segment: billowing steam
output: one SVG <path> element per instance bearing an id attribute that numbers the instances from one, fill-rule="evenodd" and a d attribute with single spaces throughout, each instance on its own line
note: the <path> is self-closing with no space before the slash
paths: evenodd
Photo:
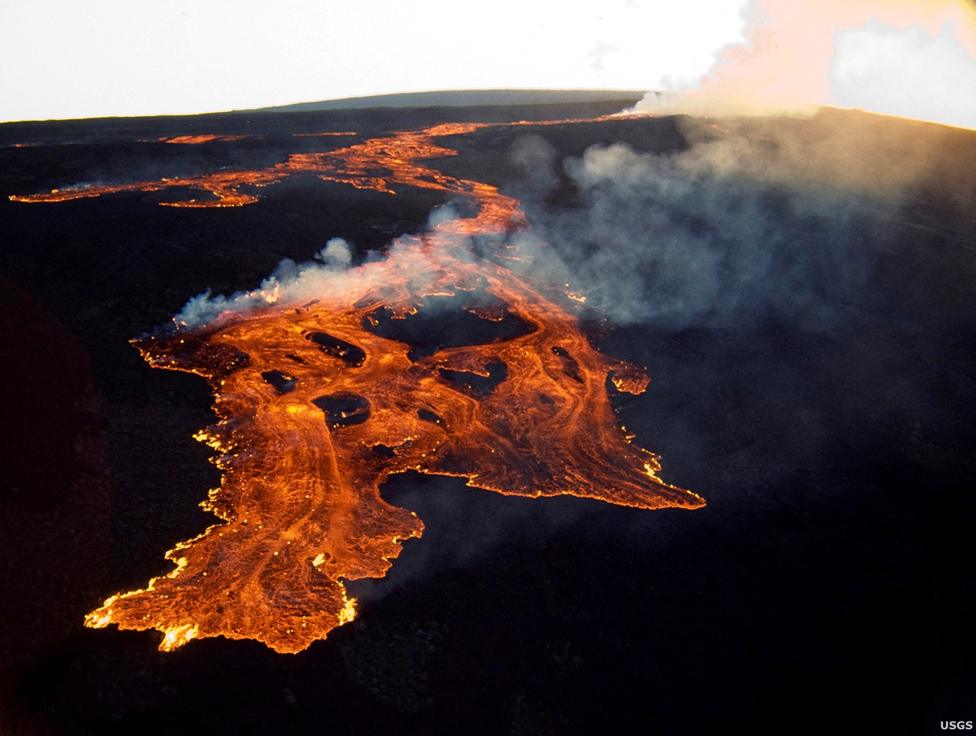
<path id="1" fill-rule="evenodd" d="M 353 248 L 345 239 L 337 237 L 329 239 L 321 250 L 309 262 L 297 263 L 290 259 L 282 260 L 271 275 L 264 279 L 257 289 L 238 292 L 229 296 L 215 295 L 209 290 L 191 298 L 174 318 L 176 325 L 190 329 L 218 323 L 223 319 L 272 305 L 289 306 L 325 299 L 340 300 L 346 295 L 350 303 L 370 289 L 383 287 L 392 272 L 403 274 L 414 284 L 426 283 L 440 266 L 423 247 L 420 237 L 405 235 L 394 240 L 383 253 L 369 252 L 361 263 L 353 265 Z M 441 223 L 450 221 L 458 217 L 450 206 L 434 209 L 429 218 L 428 229 L 432 231 Z M 382 260 L 383 268 L 374 267 Z"/>
<path id="2" fill-rule="evenodd" d="M 311 262 L 299 264 L 289 258 L 281 261 L 272 275 L 263 280 L 258 289 L 236 293 L 228 297 L 221 295 L 213 295 L 209 290 L 190 299 L 174 319 L 177 324 L 193 328 L 210 323 L 227 313 L 244 312 L 258 307 L 281 303 L 290 304 L 305 299 L 315 299 L 322 293 L 322 289 L 334 290 L 345 284 L 347 278 L 343 273 L 349 266 L 352 260 L 352 252 L 350 244 L 342 238 L 331 238 L 315 256 Z"/>
<path id="3" fill-rule="evenodd" d="M 976 127 L 976 10 L 970 0 L 817 0 L 752 0 L 747 13 L 747 43 L 726 47 L 695 90 L 665 98 L 651 93 L 637 107 L 638 111 L 676 110 L 707 114 L 755 114 L 808 112 L 822 105 L 847 107 L 964 127 Z"/>

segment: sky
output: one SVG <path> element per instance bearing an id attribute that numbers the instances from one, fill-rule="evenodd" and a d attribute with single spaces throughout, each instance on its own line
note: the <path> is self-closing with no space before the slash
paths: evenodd
<path id="1" fill-rule="evenodd" d="M 0 121 L 197 113 L 387 93 L 449 89 L 525 88 L 646 90 L 690 85 L 710 68 L 722 46 L 743 40 L 745 0 L 618 0 L 545 2 L 526 0 L 492 0 L 477 3 L 442 0 L 280 0 L 276 2 L 241 0 L 0 0 Z"/>

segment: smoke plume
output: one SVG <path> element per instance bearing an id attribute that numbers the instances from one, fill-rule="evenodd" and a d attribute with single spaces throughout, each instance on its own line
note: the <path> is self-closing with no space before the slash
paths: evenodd
<path id="1" fill-rule="evenodd" d="M 271 275 L 264 279 L 256 289 L 237 292 L 228 296 L 213 293 L 208 290 L 191 298 L 173 319 L 178 326 L 191 329 L 215 324 L 224 319 L 269 306 L 293 306 L 326 298 L 353 303 L 368 291 L 387 285 L 391 273 L 404 276 L 404 280 L 418 286 L 428 282 L 441 267 L 422 247 L 422 240 L 420 235 L 404 235 L 391 242 L 383 252 L 370 251 L 354 259 L 354 247 L 342 237 L 332 237 L 310 261 L 298 263 L 291 259 L 282 260 Z M 431 232 L 441 224 L 459 218 L 453 207 L 446 205 L 435 209 L 429 214 L 426 231 Z"/>
<path id="2" fill-rule="evenodd" d="M 325 290 L 333 290 L 348 282 L 346 272 L 352 261 L 352 249 L 349 243 L 341 238 L 331 238 L 310 262 L 299 264 L 290 259 L 283 259 L 272 274 L 263 280 L 258 289 L 234 293 L 230 296 L 214 295 L 208 290 L 190 299 L 174 319 L 177 324 L 192 328 L 213 322 L 223 315 L 240 312 L 274 304 L 289 304 L 318 297 Z"/>
<path id="3" fill-rule="evenodd" d="M 645 323 L 678 330 L 689 326 L 750 328 L 763 321 L 788 322 L 802 329 L 833 329 L 850 324 L 873 297 L 869 286 L 876 259 L 887 249 L 904 247 L 924 226 L 911 221 L 910 208 L 933 191 L 946 208 L 946 217 L 964 217 L 974 192 L 970 135 L 960 131 L 892 121 L 855 112 L 825 112 L 812 119 L 741 119 L 716 124 L 690 119 L 679 120 L 688 148 L 664 154 L 643 153 L 623 144 L 591 146 L 582 156 L 560 161 L 546 141 L 528 137 L 513 145 L 511 160 L 519 174 L 515 179 L 533 229 L 518 240 L 529 268 L 545 282 L 570 283 L 598 312 L 621 324 Z M 570 206 L 553 206 L 552 170 L 561 170 L 573 194 Z"/>
<path id="4" fill-rule="evenodd" d="M 976 127 L 976 17 L 976 11 L 969 0 L 932 0 L 920 3 L 903 0 L 753 0 L 748 7 L 746 42 L 723 48 L 714 65 L 694 89 L 673 97 L 650 94 L 636 107 L 637 112 L 678 111 L 703 114 L 809 113 L 821 105 L 848 107 L 966 127 Z"/>

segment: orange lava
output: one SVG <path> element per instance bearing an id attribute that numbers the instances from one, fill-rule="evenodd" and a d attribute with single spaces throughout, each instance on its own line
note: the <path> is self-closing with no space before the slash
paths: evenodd
<path id="1" fill-rule="evenodd" d="M 253 136 L 247 135 L 233 135 L 211 134 L 201 134 L 197 135 L 185 135 L 159 138 L 156 142 L 161 142 L 173 144 L 200 144 L 212 142 L 225 142 L 243 140 Z"/>
<path id="2" fill-rule="evenodd" d="M 54 189 L 45 193 L 25 195 L 9 195 L 8 200 L 24 203 L 56 203 L 126 192 L 159 192 L 171 189 L 193 189 L 208 193 L 210 198 L 159 202 L 160 206 L 187 208 L 218 208 L 242 206 L 258 202 L 258 195 L 241 189 L 267 186 L 294 174 L 318 174 L 323 180 L 344 183 L 359 188 L 395 194 L 391 183 L 471 194 L 477 183 L 469 182 L 460 190 L 452 189 L 450 179 L 434 169 L 417 165 L 420 159 L 456 155 L 455 151 L 432 143 L 434 137 L 462 134 L 495 124 L 476 123 L 441 124 L 422 131 L 400 131 L 390 137 L 372 139 L 357 145 L 326 152 L 290 154 L 285 161 L 264 169 L 224 171 L 188 177 L 166 177 L 156 180 L 109 184 L 84 184 Z M 608 119 L 605 115 L 601 118 L 543 121 L 519 121 L 511 125 L 552 125 Z M 233 139 L 249 136 L 183 136 L 183 143 L 201 143 L 203 138 Z M 313 134 L 316 135 L 356 135 L 349 132 Z M 160 140 L 176 142 L 173 138 Z"/>
<path id="3" fill-rule="evenodd" d="M 600 354 L 589 344 L 568 304 L 544 295 L 540 286 L 494 261 L 471 257 L 466 235 L 506 233 L 526 226 L 519 203 L 488 184 L 455 178 L 424 165 L 422 160 L 455 153 L 433 142 L 434 137 L 471 132 L 481 124 L 463 124 L 400 132 L 327 153 L 297 154 L 263 174 L 263 184 L 295 171 L 316 171 L 329 180 L 390 193 L 407 186 L 437 189 L 466 198 L 477 208 L 473 216 L 442 223 L 422 237 L 399 242 L 385 259 L 340 272 L 325 273 L 313 298 L 266 295 L 264 307 L 223 314 L 204 327 L 134 341 L 152 366 L 196 373 L 210 381 L 219 422 L 196 435 L 216 450 L 223 480 L 202 505 L 221 519 L 198 537 L 179 544 L 166 555 L 177 567 L 140 590 L 114 595 L 86 617 L 87 626 L 162 631 L 161 649 L 170 650 L 198 637 L 253 638 L 280 652 L 299 652 L 355 616 L 355 602 L 346 593 L 345 580 L 383 577 L 406 540 L 422 535 L 423 523 L 413 512 L 388 504 L 379 489 L 391 475 L 409 471 L 466 478 L 468 486 L 527 497 L 574 495 L 642 509 L 702 507 L 701 497 L 660 480 L 658 457 L 635 445 L 619 425 L 608 391 L 643 393 L 648 381 L 642 370 Z M 431 299 L 453 300 L 477 337 L 419 351 L 385 331 L 423 314 Z M 495 326 L 520 325 L 516 332 L 494 333 Z"/>
<path id="4" fill-rule="evenodd" d="M 323 180 L 344 183 L 363 189 L 368 189 L 394 194 L 393 182 L 404 185 L 453 191 L 450 184 L 458 182 L 418 163 L 420 159 L 454 155 L 456 151 L 433 144 L 431 138 L 469 132 L 485 125 L 470 123 L 441 125 L 422 131 L 401 131 L 388 138 L 376 138 L 357 145 L 325 152 L 291 154 L 285 161 L 264 169 L 225 171 L 191 177 L 175 177 L 121 184 L 85 185 L 54 189 L 46 193 L 30 195 L 9 195 L 11 201 L 30 203 L 53 203 L 125 192 L 154 192 L 180 188 L 207 191 L 214 198 L 201 200 L 193 199 L 158 203 L 163 206 L 204 208 L 241 206 L 258 202 L 257 195 L 242 191 L 243 187 L 259 188 L 279 181 L 294 174 L 318 174 Z M 472 182 L 458 190 L 465 193 L 476 184 Z"/>

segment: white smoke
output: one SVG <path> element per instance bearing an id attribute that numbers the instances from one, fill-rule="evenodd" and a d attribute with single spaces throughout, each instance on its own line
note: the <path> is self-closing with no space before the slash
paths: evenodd
<path id="1" fill-rule="evenodd" d="M 725 47 L 718 55 L 714 66 L 693 86 L 673 95 L 650 93 L 635 107 L 636 112 L 723 115 L 810 114 L 821 106 L 832 105 L 976 128 L 976 9 L 969 0 L 816 0 L 752 0 L 747 11 L 746 41 Z"/>
<path id="2" fill-rule="evenodd" d="M 349 243 L 342 238 L 332 238 L 327 242 L 325 247 L 314 257 L 325 264 L 327 268 L 340 269 L 348 268 L 352 260 L 352 249 Z"/>
<path id="3" fill-rule="evenodd" d="M 331 238 L 321 250 L 309 262 L 297 263 L 291 259 L 282 260 L 271 275 L 263 280 L 257 289 L 237 292 L 229 296 L 213 295 L 210 289 L 191 298 L 174 318 L 177 325 L 190 328 L 197 328 L 214 322 L 224 317 L 278 304 L 294 304 L 337 291 L 349 283 L 350 266 L 352 261 L 352 246 L 343 238 Z M 352 279 L 367 282 L 369 274 L 359 272 Z"/>
<path id="4" fill-rule="evenodd" d="M 281 260 L 271 275 L 264 279 L 256 289 L 237 292 L 229 296 L 215 295 L 209 290 L 190 298 L 173 320 L 180 327 L 192 329 L 210 325 L 269 306 L 297 306 L 311 301 L 328 302 L 339 308 L 348 307 L 370 290 L 388 286 L 391 278 L 417 286 L 430 282 L 441 269 L 435 255 L 423 247 L 423 238 L 438 230 L 439 237 L 456 237 L 460 255 L 469 250 L 470 240 L 462 235 L 451 236 L 441 227 L 460 217 L 453 207 L 446 205 L 433 209 L 422 235 L 404 235 L 397 238 L 381 252 L 369 251 L 358 265 L 353 263 L 354 246 L 341 237 L 333 237 L 307 262 L 298 263 L 288 258 Z"/>

